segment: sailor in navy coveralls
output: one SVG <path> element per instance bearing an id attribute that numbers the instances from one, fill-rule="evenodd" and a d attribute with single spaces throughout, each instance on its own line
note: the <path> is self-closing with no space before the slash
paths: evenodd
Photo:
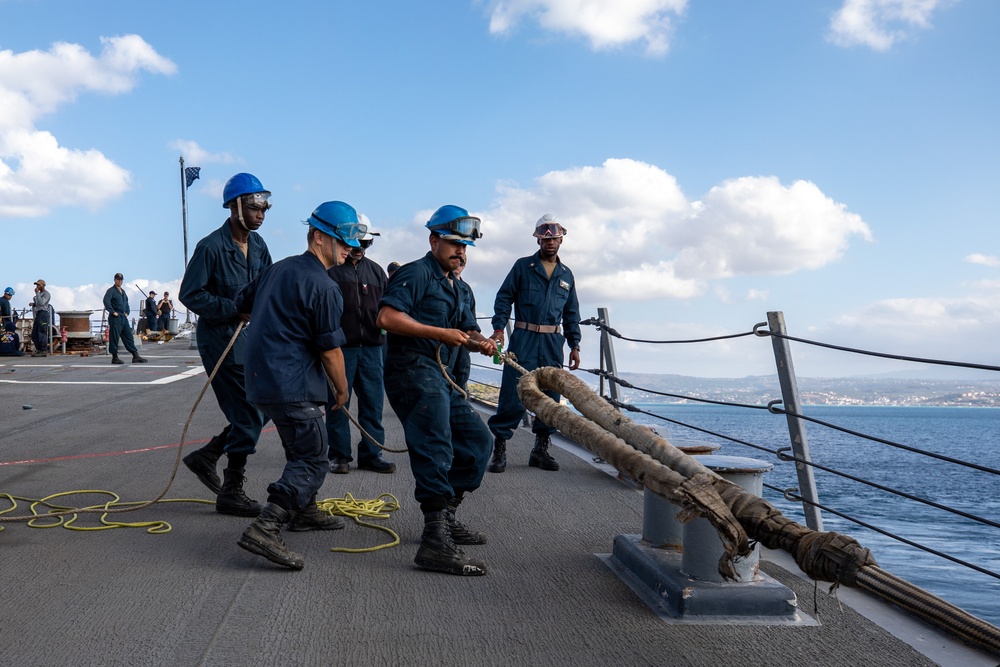
<path id="1" fill-rule="evenodd" d="M 502 343 L 504 339 L 504 329 L 514 308 L 515 320 L 508 351 L 513 352 L 522 367 L 530 371 L 542 366 L 563 367 L 563 341 L 568 343 L 571 350 L 569 368 L 574 371 L 580 364 L 579 346 L 581 339 L 579 306 L 573 272 L 560 261 L 558 254 L 566 230 L 550 213 L 537 220 L 534 234 L 540 249 L 534 255 L 518 259 L 508 274 L 495 298 L 492 339 Z M 495 439 L 493 457 L 489 465 L 489 472 L 502 473 L 506 467 L 506 445 L 524 414 L 524 408 L 517 394 L 518 372 L 509 366 L 504 366 L 497 413 L 488 420 L 489 427 Z M 532 430 L 536 437 L 529 459 L 529 466 L 551 471 L 559 470 L 558 463 L 549 455 L 550 435 L 557 430 L 535 417 Z M 558 402 L 559 395 L 547 390 L 547 395 Z"/>

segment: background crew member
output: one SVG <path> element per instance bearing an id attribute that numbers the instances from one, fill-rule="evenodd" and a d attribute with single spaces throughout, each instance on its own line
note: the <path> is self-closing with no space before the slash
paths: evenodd
<path id="1" fill-rule="evenodd" d="M 160 331 L 168 331 L 169 327 L 169 321 L 171 317 L 173 309 L 173 304 L 169 297 L 169 292 L 164 292 L 163 297 L 159 302 L 157 306 L 157 310 L 159 314 L 158 327 Z"/>
<path id="2" fill-rule="evenodd" d="M 221 227 L 199 241 L 188 265 L 180 287 L 179 297 L 188 309 L 198 315 L 197 344 L 206 373 L 211 373 L 232 338 L 239 321 L 248 319 L 237 312 L 234 301 L 237 291 L 273 264 L 267 246 L 257 230 L 262 226 L 269 203 L 270 194 L 256 177 L 247 173 L 237 173 L 225 184 L 222 205 L 230 210 L 230 216 Z M 216 510 L 221 513 L 242 516 L 258 516 L 262 506 L 245 495 L 243 488 L 247 458 L 253 453 L 265 421 L 264 415 L 246 399 L 244 377 L 244 362 L 247 331 L 244 327 L 212 382 L 213 391 L 229 425 L 205 446 L 185 456 L 183 462 L 210 489 L 217 494 Z M 227 455 L 228 463 L 221 485 L 216 470 L 216 463 L 224 451 Z"/>
<path id="3" fill-rule="evenodd" d="M 12 307 L 12 299 L 15 294 L 15 290 L 8 286 L 0 297 L 0 323 L 5 323 L 10 322 L 15 324 L 18 319 L 17 312 Z"/>
<path id="4" fill-rule="evenodd" d="M 45 288 L 46 284 L 44 280 L 40 279 L 34 283 L 34 294 L 32 302 L 33 320 L 31 337 L 35 352 L 31 355 L 35 357 L 47 357 L 49 346 L 50 304 L 50 295 Z"/>
<path id="5" fill-rule="evenodd" d="M 351 247 L 347 262 L 330 268 L 329 274 L 340 288 L 345 303 L 341 326 L 347 342 L 342 346 L 348 389 L 348 408 L 352 394 L 357 398 L 357 417 L 362 429 L 382 444 L 385 438 L 382 420 L 384 402 L 383 371 L 385 336 L 376 323 L 380 302 L 388 277 L 378 264 L 365 256 L 374 239 L 370 231 L 359 242 L 358 247 Z M 331 473 L 347 474 L 352 457 L 350 421 L 342 409 L 329 409 L 326 416 Z M 379 447 L 362 434 L 358 446 L 358 469 L 384 473 L 394 473 L 396 465 L 383 459 Z M 360 223 L 369 226 L 369 222 L 363 214 L 359 214 Z"/>
<path id="6" fill-rule="evenodd" d="M 109 314 L 108 324 L 109 332 L 108 351 L 112 355 L 111 364 L 121 364 L 125 363 L 118 357 L 118 351 L 119 337 L 126 350 L 132 353 L 132 363 L 146 363 L 148 360 L 139 356 L 134 340 L 129 320 L 130 308 L 128 298 L 122 287 L 123 277 L 122 273 L 116 273 L 114 277 L 114 284 L 106 291 L 103 301 L 104 308 Z"/>
<path id="7" fill-rule="evenodd" d="M 492 339 L 502 343 L 504 339 L 504 329 L 510 317 L 512 304 L 515 310 L 515 324 L 508 350 L 514 353 L 520 365 L 530 372 L 541 366 L 563 367 L 563 340 L 571 347 L 569 369 L 576 370 L 580 363 L 579 345 L 581 340 L 579 307 L 573 274 L 559 259 L 558 252 L 566 231 L 550 213 L 537 220 L 534 234 L 540 249 L 534 255 L 518 259 L 505 279 L 495 298 Z M 516 390 L 519 373 L 509 366 L 504 365 L 497 412 L 488 420 L 489 428 L 495 437 L 493 457 L 489 466 L 489 472 L 502 473 L 506 467 L 506 445 L 525 412 Z M 535 417 L 532 429 L 536 437 L 529 459 L 529 466 L 551 471 L 559 470 L 558 463 L 549 455 L 550 435 L 556 430 Z M 546 395 L 558 401 L 558 394 L 547 390 Z"/>
<path id="8" fill-rule="evenodd" d="M 20 350 L 21 343 L 19 335 L 16 331 L 16 324 L 10 320 L 3 323 L 2 333 L 0 331 L 0 356 L 23 356 L 24 352 Z"/>
<path id="9" fill-rule="evenodd" d="M 455 511 L 466 493 L 479 488 L 490 452 L 490 433 L 477 413 L 447 381 L 438 365 L 437 350 L 452 374 L 459 345 L 489 356 L 497 351 L 494 342 L 481 336 L 474 316 L 464 304 L 452 273 L 465 259 L 466 248 L 480 237 L 480 220 L 458 206 L 439 207 L 428 222 L 430 251 L 422 258 L 399 268 L 387 284 L 377 324 L 388 333 L 388 352 L 385 370 L 386 394 L 403 427 L 416 486 L 414 494 L 424 514 L 425 524 L 415 562 L 419 567 L 459 575 L 485 575 L 486 563 L 470 559 L 457 544 L 484 544 L 487 538 L 456 520 Z"/>
<path id="10" fill-rule="evenodd" d="M 144 315 L 146 319 L 146 331 L 158 331 L 158 317 L 155 297 L 157 292 L 151 290 L 145 300 L 144 311 Z"/>
<path id="11" fill-rule="evenodd" d="M 339 287 L 326 272 L 333 266 L 342 264 L 367 228 L 359 223 L 355 209 L 340 201 L 323 203 L 310 215 L 307 252 L 279 261 L 239 292 L 235 301 L 241 313 L 253 313 L 256 323 L 248 333 L 246 373 L 247 397 L 276 424 L 287 459 L 281 478 L 268 486 L 267 505 L 238 541 L 238 546 L 291 569 L 303 569 L 303 557 L 288 550 L 278 535 L 286 521 L 292 531 L 340 529 L 344 521 L 321 511 L 315 502 L 328 470 L 327 435 L 323 419 L 327 397 L 329 376 L 336 392 L 335 410 L 346 404 L 348 389 L 341 347 L 346 339 L 340 327 L 343 303 Z"/>

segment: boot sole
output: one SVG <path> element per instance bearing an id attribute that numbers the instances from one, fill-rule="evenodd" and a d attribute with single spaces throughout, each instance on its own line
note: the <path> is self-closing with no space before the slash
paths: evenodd
<path id="1" fill-rule="evenodd" d="M 285 558 L 272 552 L 264 545 L 243 535 L 238 541 L 237 545 L 245 550 L 268 559 L 268 560 L 284 567 L 295 570 L 302 570 L 304 567 L 304 561 L 300 559 L 297 560 Z"/>
<path id="2" fill-rule="evenodd" d="M 460 565 L 460 568 L 440 563 L 436 561 L 430 561 L 422 559 L 418 556 L 414 562 L 421 569 L 449 574 L 463 576 L 481 576 L 487 574 L 485 563 L 481 564 L 469 563 Z"/>
<path id="3" fill-rule="evenodd" d="M 557 464 L 553 466 L 553 465 L 546 466 L 542 464 L 537 462 L 533 462 L 529 461 L 529 467 L 533 467 L 548 471 L 558 471 L 559 467 Z"/>

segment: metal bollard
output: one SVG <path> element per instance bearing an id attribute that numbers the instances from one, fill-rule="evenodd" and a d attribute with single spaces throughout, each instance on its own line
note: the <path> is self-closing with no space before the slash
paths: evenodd
<path id="1" fill-rule="evenodd" d="M 679 550 L 683 547 L 683 525 L 676 518 L 676 514 L 682 509 L 677 505 L 646 488 L 643 492 L 643 513 L 642 536 L 643 541 L 652 547 Z M 721 445 L 709 441 L 690 439 L 671 439 L 669 443 L 689 455 L 705 455 L 717 451 Z"/>
<path id="2" fill-rule="evenodd" d="M 718 572 L 718 562 L 725 551 L 716 529 L 707 519 L 700 518 L 683 525 L 683 549 L 681 571 L 694 579 L 719 582 L 724 580 Z M 702 464 L 725 479 L 758 496 L 762 493 L 764 473 L 773 469 L 773 464 L 764 461 L 743 457 L 709 455 L 694 457 Z M 759 548 L 755 545 L 750 555 L 733 563 L 737 582 L 754 582 L 759 564 Z"/>

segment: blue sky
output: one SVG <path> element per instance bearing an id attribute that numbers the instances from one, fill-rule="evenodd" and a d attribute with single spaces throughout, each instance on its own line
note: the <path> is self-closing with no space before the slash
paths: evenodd
<path id="1" fill-rule="evenodd" d="M 95 3 L 0 0 L 0 224 L 4 229 L 0 282 L 16 288 L 15 307 L 27 305 L 34 279 L 47 280 L 56 310 L 96 308 L 115 271 L 145 289 L 176 291 L 184 269 L 178 157 L 203 170 L 188 192 L 188 247 L 222 224 L 221 185 L 236 171 L 254 172 L 274 196 L 262 233 L 276 259 L 304 250 L 304 219 L 321 202 L 340 198 L 368 215 L 381 235 L 369 255 L 381 263 L 414 260 L 427 249 L 423 223 L 437 206 L 456 203 L 484 217 L 484 233 L 465 271 L 484 315 L 513 259 L 533 253 L 532 224 L 544 213 L 554 213 L 569 230 L 560 256 L 576 275 L 585 318 L 608 306 L 614 326 L 627 337 L 682 339 L 748 331 L 771 310 L 782 310 L 792 335 L 900 354 L 999 365 L 1000 285 L 996 189 L 1000 174 L 1000 56 L 995 36 L 1000 4 L 987 0 L 816 0 L 805 2 L 713 0 L 506 0 L 426 3 L 248 2 Z M 714 377 L 773 373 L 768 339 L 747 338 L 699 347 L 617 345 L 620 369 Z M 838 375 L 899 370 L 901 365 L 793 347 L 799 375 Z M 596 367 L 596 331 L 586 327 L 583 366 Z"/>

